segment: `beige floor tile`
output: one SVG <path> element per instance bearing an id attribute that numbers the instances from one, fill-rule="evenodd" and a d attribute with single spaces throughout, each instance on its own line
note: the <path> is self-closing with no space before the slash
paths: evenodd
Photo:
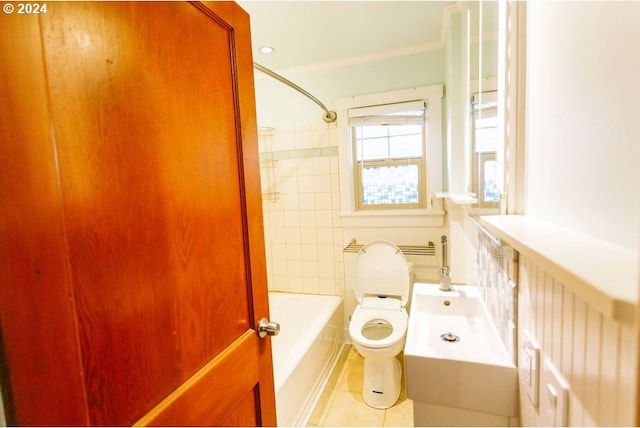
<path id="1" fill-rule="evenodd" d="M 395 405 L 385 411 L 384 427 L 398 426 L 397 427 L 413 427 L 413 404 L 412 400 L 406 399 L 402 399 L 402 393 L 401 397 Z"/>
<path id="2" fill-rule="evenodd" d="M 307 423 L 307 426 L 321 426 L 323 419 L 325 416 L 333 397 L 334 389 L 326 388 L 321 396 L 318 401 Z"/>
<path id="3" fill-rule="evenodd" d="M 343 371 L 347 365 L 350 348 L 350 346 L 345 346 L 335 366 L 333 371 L 328 380 L 324 390 L 319 399 L 309 419 L 307 426 L 321 426 L 322 421 L 328 407 L 331 402 L 334 391 L 337 389 L 336 385 L 337 385 Z"/>
<path id="4" fill-rule="evenodd" d="M 384 421 L 385 411 L 371 408 L 363 401 L 361 394 L 348 391 L 336 390 L 333 401 L 323 422 L 323 426 L 370 426 L 368 427 L 382 426 Z"/>
<path id="5" fill-rule="evenodd" d="M 374 409 L 365 404 L 362 398 L 362 385 L 364 373 L 364 360 L 353 347 L 347 346 L 344 351 L 309 421 L 308 426 L 413 426 L 413 408 L 412 401 L 407 399 L 405 382 L 403 376 L 401 393 L 397 403 L 391 408 L 384 410 Z M 402 354 L 398 357 L 402 362 Z"/>
<path id="6" fill-rule="evenodd" d="M 363 384 L 364 374 L 364 360 L 356 350 L 352 346 L 347 361 L 336 386 L 337 390 L 350 391 L 356 393 L 361 393 Z"/>

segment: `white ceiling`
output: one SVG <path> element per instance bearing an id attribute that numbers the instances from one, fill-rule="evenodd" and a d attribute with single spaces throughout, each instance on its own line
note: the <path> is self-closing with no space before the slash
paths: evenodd
<path id="1" fill-rule="evenodd" d="M 254 61 L 274 70 L 321 66 L 368 55 L 423 48 L 427 46 L 443 44 L 442 28 L 444 8 L 455 3 L 450 1 L 254 1 L 237 2 L 250 14 Z M 259 47 L 268 45 L 275 48 L 275 53 L 268 55 L 258 52 Z"/>

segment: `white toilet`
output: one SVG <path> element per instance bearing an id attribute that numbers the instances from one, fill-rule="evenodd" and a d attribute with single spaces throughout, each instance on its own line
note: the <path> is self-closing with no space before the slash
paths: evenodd
<path id="1" fill-rule="evenodd" d="M 396 357 L 404 347 L 406 335 L 408 316 L 405 307 L 410 296 L 410 276 L 409 267 L 403 254 L 394 243 L 382 240 L 375 240 L 364 245 L 356 259 L 354 269 L 354 293 L 358 303 L 350 321 L 349 328 L 350 337 L 355 348 L 364 358 L 363 400 L 372 408 L 385 409 L 391 407 L 397 400 L 400 394 L 402 372 L 400 362 Z"/>

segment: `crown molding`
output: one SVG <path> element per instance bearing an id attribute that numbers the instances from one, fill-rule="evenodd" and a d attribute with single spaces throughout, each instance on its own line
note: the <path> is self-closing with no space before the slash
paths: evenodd
<path id="1" fill-rule="evenodd" d="M 398 57 L 407 56 L 444 49 L 444 43 L 441 41 L 432 43 L 419 45 L 400 49 L 378 52 L 356 56 L 349 57 L 300 66 L 287 68 L 278 70 L 278 73 L 290 75 L 316 72 L 326 70 L 339 68 L 371 62 L 375 62 Z"/>

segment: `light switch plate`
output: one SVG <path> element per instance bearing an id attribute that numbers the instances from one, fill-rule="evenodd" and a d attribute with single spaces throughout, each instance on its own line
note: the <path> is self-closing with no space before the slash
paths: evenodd
<path id="1" fill-rule="evenodd" d="M 532 405 L 537 409 L 539 402 L 539 381 L 540 377 L 539 373 L 540 347 L 528 331 L 524 331 L 522 342 L 521 360 L 519 366 L 521 383 L 523 386 Z"/>
<path id="2" fill-rule="evenodd" d="M 569 385 L 553 364 L 549 358 L 545 358 L 542 375 L 541 408 L 543 426 L 568 426 L 568 412 L 569 390 Z"/>

